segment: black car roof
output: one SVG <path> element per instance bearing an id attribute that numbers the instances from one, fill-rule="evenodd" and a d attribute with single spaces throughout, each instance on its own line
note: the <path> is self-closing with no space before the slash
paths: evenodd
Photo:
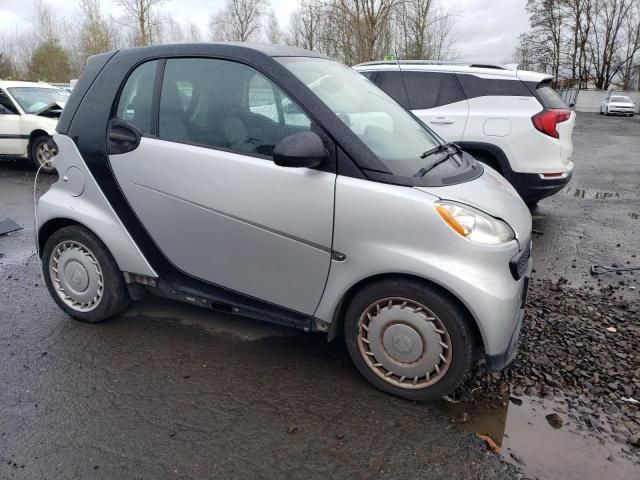
<path id="1" fill-rule="evenodd" d="M 329 58 L 326 55 L 300 48 L 282 45 L 248 42 L 200 42 L 196 43 L 183 43 L 163 44 L 120 50 L 123 52 L 134 50 L 147 55 L 178 55 L 182 54 L 187 55 L 196 51 L 201 52 L 204 50 L 211 54 L 222 53 L 222 51 L 227 53 L 231 50 L 242 51 L 251 51 L 258 52 L 271 57 L 306 57 Z"/>

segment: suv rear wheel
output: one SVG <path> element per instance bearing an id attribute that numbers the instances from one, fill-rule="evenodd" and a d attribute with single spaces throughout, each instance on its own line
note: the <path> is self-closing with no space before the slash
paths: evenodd
<path id="1" fill-rule="evenodd" d="M 46 242 L 42 257 L 43 274 L 50 293 L 62 310 L 75 319 L 92 323 L 101 321 L 124 311 L 130 302 L 130 298 L 123 277 L 115 261 L 103 243 L 90 230 L 78 225 L 74 225 L 57 230 Z"/>
<path id="2" fill-rule="evenodd" d="M 436 291 L 426 283 L 400 279 L 391 279 L 372 284 L 355 295 L 347 310 L 344 324 L 347 347 L 354 363 L 362 375 L 379 389 L 409 400 L 425 401 L 438 399 L 454 390 L 466 377 L 472 365 L 474 343 L 467 312 L 447 296 Z"/>
<path id="3" fill-rule="evenodd" d="M 51 137 L 47 135 L 40 135 L 31 142 L 29 153 L 29 157 L 36 167 L 37 168 L 42 167 L 42 171 L 46 173 L 52 173 L 56 170 L 52 163 L 48 163 L 46 162 L 58 153 L 50 142 Z"/>

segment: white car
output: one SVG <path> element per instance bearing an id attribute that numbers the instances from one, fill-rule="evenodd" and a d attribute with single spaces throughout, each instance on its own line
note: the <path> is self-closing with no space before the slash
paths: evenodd
<path id="1" fill-rule="evenodd" d="M 526 203 L 533 204 L 563 189 L 571 179 L 573 168 L 572 156 L 573 152 L 572 135 L 576 116 L 551 87 L 552 76 L 544 74 L 484 65 L 457 64 L 407 60 L 399 62 L 371 62 L 355 66 L 356 70 L 379 86 L 399 103 L 409 109 L 420 119 L 447 141 L 458 145 L 477 159 L 498 171 L 514 186 Z"/>
<path id="2" fill-rule="evenodd" d="M 38 168 L 45 163 L 55 153 L 49 140 L 54 133 L 59 117 L 70 93 L 63 90 L 44 83 L 0 81 L 0 157 L 28 157 Z M 50 164 L 46 164 L 41 168 L 48 173 L 54 171 L 54 167 Z"/>
<path id="3" fill-rule="evenodd" d="M 604 100 L 600 108 L 600 114 L 603 115 L 620 114 L 634 117 L 636 106 L 632 99 L 628 96 L 614 95 Z"/>

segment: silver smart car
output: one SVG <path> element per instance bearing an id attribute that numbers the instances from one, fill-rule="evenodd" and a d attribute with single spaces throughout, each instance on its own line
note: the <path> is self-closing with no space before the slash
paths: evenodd
<path id="1" fill-rule="evenodd" d="M 54 161 L 60 178 L 37 203 L 37 242 L 47 286 L 59 307 L 76 319 L 95 323 L 122 312 L 130 303 L 148 292 L 208 308 L 326 334 L 331 340 L 343 332 L 351 357 L 361 373 L 378 388 L 411 400 L 435 399 L 453 391 L 467 374 L 475 357 L 482 354 L 493 368 L 503 368 L 515 355 L 526 296 L 530 268 L 531 216 L 521 198 L 502 177 L 442 139 L 373 84 L 342 64 L 316 53 L 281 46 L 222 43 L 169 45 L 117 51 L 91 57 L 67 104 L 53 137 L 59 152 Z"/>

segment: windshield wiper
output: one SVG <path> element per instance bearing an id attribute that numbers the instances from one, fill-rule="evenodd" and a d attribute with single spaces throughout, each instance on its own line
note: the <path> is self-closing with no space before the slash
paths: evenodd
<path id="1" fill-rule="evenodd" d="M 424 159 L 432 155 L 443 151 L 447 148 L 448 144 L 444 143 L 437 146 L 422 153 L 420 156 L 421 159 Z"/>
<path id="2" fill-rule="evenodd" d="M 439 165 L 445 162 L 451 158 L 455 158 L 454 155 L 462 152 L 461 148 L 457 145 L 452 143 L 444 143 L 425 152 L 419 157 L 423 159 L 427 157 L 437 153 L 446 152 L 446 155 L 430 164 L 420 169 L 413 177 L 421 177 L 425 175 L 434 168 Z"/>

